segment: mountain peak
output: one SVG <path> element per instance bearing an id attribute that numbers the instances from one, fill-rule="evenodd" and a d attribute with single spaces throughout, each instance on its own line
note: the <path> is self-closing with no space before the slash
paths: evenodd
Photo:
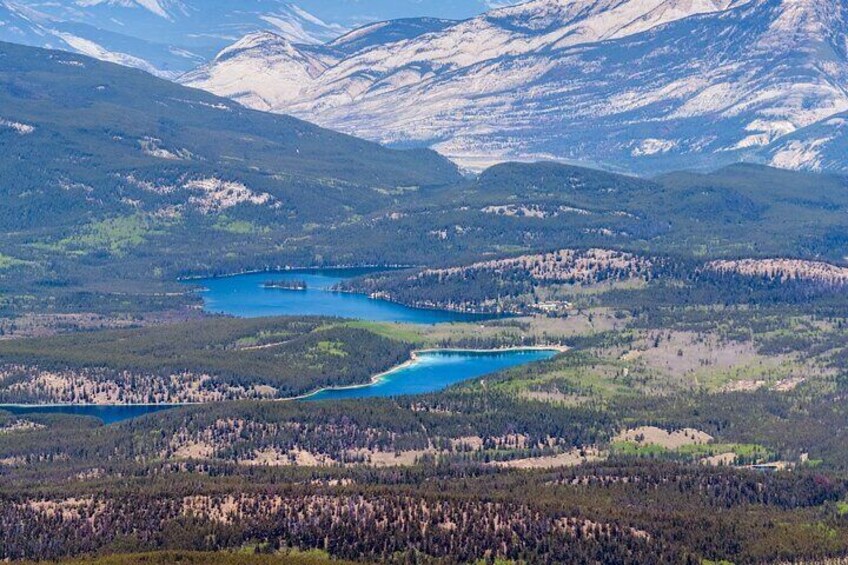
<path id="1" fill-rule="evenodd" d="M 224 95 L 235 98 L 252 107 L 263 110 L 269 110 L 280 105 L 282 99 L 287 100 L 298 97 L 303 89 L 327 69 L 327 63 L 310 51 L 308 47 L 296 45 L 281 35 L 270 31 L 263 31 L 249 34 L 219 54 L 212 62 L 180 78 L 181 83 L 211 91 L 209 85 L 214 84 L 216 89 Z"/>
<path id="2" fill-rule="evenodd" d="M 217 55 L 216 60 L 224 60 L 248 50 L 261 50 L 266 53 L 275 52 L 284 52 L 290 54 L 296 53 L 296 47 L 285 37 L 272 31 L 263 30 L 251 33 L 246 35 L 236 42 L 223 50 Z"/>
<path id="3" fill-rule="evenodd" d="M 224 63 L 233 59 L 245 56 L 247 54 L 252 57 L 263 57 L 269 59 L 277 59 L 281 57 L 292 58 L 299 58 L 301 54 L 296 47 L 287 39 L 281 35 L 270 31 L 260 31 L 245 35 L 238 41 L 220 52 L 214 59 L 214 63 Z"/>

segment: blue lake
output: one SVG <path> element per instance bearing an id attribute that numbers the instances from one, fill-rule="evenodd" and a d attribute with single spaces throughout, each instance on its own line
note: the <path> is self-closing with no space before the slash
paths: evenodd
<path id="1" fill-rule="evenodd" d="M 414 362 L 385 374 L 375 383 L 364 387 L 340 389 L 328 389 L 307 397 L 310 401 L 410 395 L 437 392 L 457 383 L 528 363 L 549 359 L 555 356 L 557 352 L 552 350 L 518 350 L 498 352 L 447 351 L 420 353 Z"/>
<path id="2" fill-rule="evenodd" d="M 205 308 L 208 312 L 243 317 L 294 316 L 305 315 L 342 317 L 369 321 L 426 324 L 477 321 L 491 318 L 491 316 L 412 308 L 358 294 L 334 292 L 332 288 L 346 279 L 375 271 L 363 269 L 339 269 L 335 270 L 312 270 L 249 274 L 225 277 L 190 280 L 185 283 L 201 287 Z M 273 288 L 265 288 L 264 283 L 272 281 L 304 281 L 308 287 L 305 291 Z"/>

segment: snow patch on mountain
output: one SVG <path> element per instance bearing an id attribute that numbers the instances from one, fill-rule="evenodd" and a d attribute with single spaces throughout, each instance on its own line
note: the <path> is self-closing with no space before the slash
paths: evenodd
<path id="1" fill-rule="evenodd" d="M 51 30 L 54 35 L 63 41 L 74 50 L 82 54 L 104 61 L 140 69 L 152 74 L 166 78 L 176 78 L 176 74 L 171 72 L 161 71 L 146 61 L 125 53 L 110 51 L 97 43 L 69 33 Z"/>
<path id="2" fill-rule="evenodd" d="M 675 148 L 678 144 L 678 142 L 674 140 L 670 140 L 649 138 L 640 142 L 638 146 L 634 148 L 631 154 L 635 157 L 650 155 L 654 155 L 668 152 Z"/>
<path id="3" fill-rule="evenodd" d="M 191 152 L 185 149 L 173 150 L 168 149 L 162 146 L 162 140 L 151 137 L 146 137 L 139 140 L 139 144 L 144 154 L 153 157 L 166 160 L 190 160 L 193 156 Z"/>

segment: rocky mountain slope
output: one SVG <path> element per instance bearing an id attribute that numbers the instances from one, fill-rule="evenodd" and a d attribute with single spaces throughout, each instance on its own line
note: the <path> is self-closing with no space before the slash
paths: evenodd
<path id="1" fill-rule="evenodd" d="M 501 160 L 551 158 L 640 173 L 653 173 L 688 167 L 713 167 L 743 159 L 794 168 L 844 168 L 825 155 L 835 140 L 809 129 L 848 109 L 845 3 L 835 0 L 537 0 L 514 7 L 501 9 L 418 36 L 374 44 L 340 55 L 328 49 L 299 49 L 280 37 L 247 38 L 214 61 L 181 79 L 187 84 L 225 95 L 255 107 L 307 117 L 323 125 L 387 143 L 431 146 L 468 166 L 480 168 Z"/>
<path id="2" fill-rule="evenodd" d="M 0 0 L 0 40 L 39 47 L 63 49 L 146 70 L 167 78 L 173 78 L 211 60 L 218 52 L 246 34 L 270 30 L 299 45 L 316 45 L 334 41 L 348 31 L 374 22 L 402 18 L 438 21 L 424 16 L 463 19 L 479 14 L 493 4 L 484 0 L 431 0 L 425 3 L 414 0 L 370 0 L 366 3 L 355 2 L 343 3 L 320 0 L 252 0 L 246 3 L 227 0 L 58 0 L 47 2 L 40 0 Z M 390 39 L 392 28 L 405 27 L 402 19 L 398 25 L 385 26 L 384 40 Z"/>

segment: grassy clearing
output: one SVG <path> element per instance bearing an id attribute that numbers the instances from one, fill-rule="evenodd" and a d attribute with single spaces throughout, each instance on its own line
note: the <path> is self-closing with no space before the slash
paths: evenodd
<path id="1" fill-rule="evenodd" d="M 639 443 L 628 441 L 615 441 L 610 446 L 610 451 L 612 455 L 651 458 L 656 458 L 662 456 L 678 456 L 693 460 L 698 460 L 715 456 L 731 453 L 746 461 L 766 461 L 772 457 L 772 453 L 765 447 L 755 444 L 718 443 L 684 445 L 673 449 L 651 443 Z"/>
<path id="2" fill-rule="evenodd" d="M 212 227 L 216 230 L 236 235 L 254 235 L 270 233 L 270 228 L 264 226 L 260 226 L 252 222 L 243 220 L 234 220 L 224 215 L 220 215 Z"/>
<path id="3" fill-rule="evenodd" d="M 319 355 L 326 355 L 338 357 L 348 357 L 348 352 L 344 348 L 344 344 L 338 341 L 320 341 L 314 349 Z"/>
<path id="4" fill-rule="evenodd" d="M 410 325 L 383 323 L 363 321 L 353 321 L 345 324 L 348 327 L 366 330 L 385 338 L 416 344 L 422 344 L 426 343 L 426 339 L 423 333 L 423 329 Z"/>
<path id="5" fill-rule="evenodd" d="M 506 392 L 517 393 L 537 393 L 541 392 L 558 393 L 575 393 L 579 395 L 605 400 L 620 397 L 632 396 L 634 391 L 619 367 L 613 364 L 602 363 L 592 366 L 558 368 L 548 373 L 530 378 L 519 378 L 498 384 L 498 388 Z M 521 374 L 519 369 L 516 373 Z M 552 366 L 557 367 L 556 363 Z"/>
<path id="6" fill-rule="evenodd" d="M 671 450 L 659 445 L 653 444 L 638 444 L 634 442 L 613 442 L 610 446 L 610 453 L 617 456 L 628 456 L 653 458 L 671 453 Z"/>
<path id="7" fill-rule="evenodd" d="M 105 252 L 116 257 L 123 257 L 132 249 L 144 245 L 148 240 L 152 236 L 165 234 L 165 224 L 144 214 L 135 214 L 128 216 L 117 217 L 89 224 L 78 233 L 70 237 L 61 240 L 54 246 L 56 250 L 82 255 L 99 252 Z"/>
<path id="8" fill-rule="evenodd" d="M 706 444 L 682 446 L 675 451 L 681 454 L 690 455 L 694 457 L 706 457 L 728 453 L 733 453 L 740 457 L 751 459 L 755 458 L 760 459 L 768 459 L 771 455 L 768 449 L 760 445 L 754 444 L 714 443 Z"/>
<path id="9" fill-rule="evenodd" d="M 551 318 L 539 316 L 499 319 L 465 323 L 457 322 L 429 326 L 405 324 L 377 323 L 360 321 L 350 322 L 350 327 L 365 329 L 386 337 L 400 340 L 428 347 L 437 347 L 445 344 L 460 343 L 477 340 L 486 340 L 497 341 L 504 344 L 520 344 L 522 340 L 529 338 L 549 344 L 563 343 L 570 339 L 580 336 L 592 336 L 602 332 L 621 329 L 627 320 L 616 318 L 614 312 L 605 308 L 597 308 L 590 311 L 576 313 L 565 318 Z"/>
<path id="10" fill-rule="evenodd" d="M 765 357 L 751 363 L 735 367 L 729 370 L 705 371 L 697 375 L 697 381 L 706 389 L 712 391 L 719 391 L 734 386 L 734 383 L 741 385 L 758 383 L 762 382 L 762 386 L 769 387 L 784 379 L 811 374 L 809 366 L 791 359 L 774 357 L 770 358 Z"/>

